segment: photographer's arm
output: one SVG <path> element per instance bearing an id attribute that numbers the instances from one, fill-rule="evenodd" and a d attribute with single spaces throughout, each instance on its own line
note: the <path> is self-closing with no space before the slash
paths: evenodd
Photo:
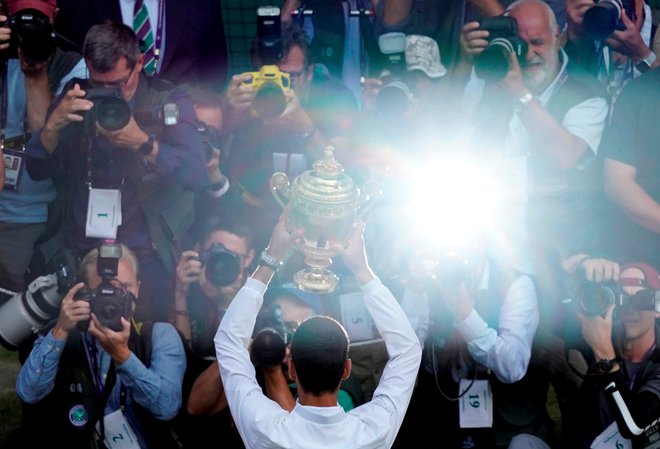
<path id="1" fill-rule="evenodd" d="M 89 301 L 76 301 L 72 298 L 85 284 L 79 283 L 72 288 L 63 299 L 58 319 L 54 327 L 46 334 L 38 337 L 28 358 L 21 368 L 16 383 L 16 391 L 21 400 L 27 403 L 33 404 L 44 398 L 53 388 L 59 365 L 60 358 L 70 332 L 75 329 L 78 322 L 89 319 L 90 315 Z"/>
<path id="2" fill-rule="evenodd" d="M 639 225 L 655 233 L 660 233 L 660 204 L 644 190 L 644 188 L 637 183 L 637 169 L 633 166 L 617 160 L 606 158 L 604 164 L 604 189 L 607 196 L 633 221 Z"/>
<path id="3" fill-rule="evenodd" d="M 187 404 L 187 409 L 190 414 L 194 416 L 201 415 L 210 415 L 218 413 L 228 407 L 227 399 L 225 395 L 217 360 L 216 360 L 199 375 L 193 384 Z"/>
<path id="4" fill-rule="evenodd" d="M 55 150 L 59 142 L 60 132 L 71 123 L 83 121 L 83 117 L 80 112 L 90 110 L 93 106 L 92 102 L 83 98 L 85 93 L 76 82 L 73 88 L 69 90 L 65 93 L 57 100 L 57 104 L 47 118 L 44 126 L 38 136 L 39 142 L 41 146 L 48 154 L 52 154 Z"/>

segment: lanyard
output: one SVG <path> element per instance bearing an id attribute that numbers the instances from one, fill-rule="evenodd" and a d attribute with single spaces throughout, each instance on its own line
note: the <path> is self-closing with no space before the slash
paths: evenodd
<path id="1" fill-rule="evenodd" d="M 160 51 L 162 43 L 164 14 L 164 0 L 158 0 L 157 4 L 158 4 L 157 22 L 155 43 L 154 50 L 154 56 L 156 60 L 156 70 L 158 70 L 158 62 L 160 59 Z"/>
<path id="2" fill-rule="evenodd" d="M 1 66 L 0 67 L 0 148 L 4 146 L 5 134 L 5 128 L 7 120 L 8 100 L 7 84 L 8 72 L 8 58 L 3 58 L 0 62 Z"/>

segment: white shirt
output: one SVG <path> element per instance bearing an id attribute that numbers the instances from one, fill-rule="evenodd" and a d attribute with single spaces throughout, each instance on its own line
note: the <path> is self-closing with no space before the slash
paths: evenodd
<path id="1" fill-rule="evenodd" d="M 528 275 L 521 275 L 510 286 L 501 305 L 497 329 L 491 328 L 474 308 L 465 320 L 455 323 L 455 328 L 466 342 L 468 351 L 473 360 L 492 370 L 499 380 L 505 383 L 512 383 L 521 379 L 526 373 L 531 355 L 531 348 L 539 320 L 538 302 L 534 283 Z M 412 322 L 416 323 L 416 328 L 419 338 L 425 340 L 428 334 L 429 307 L 427 295 L 419 295 L 408 288 L 401 305 Z M 487 290 L 490 276 L 490 266 L 487 262 L 478 288 Z"/>
<path id="2" fill-rule="evenodd" d="M 255 378 L 255 369 L 251 362 L 247 348 L 254 325 L 256 316 L 261 306 L 266 285 L 250 277 L 230 305 L 219 327 L 214 340 L 224 389 L 232 415 L 242 438 L 247 448 L 289 448 L 312 449 L 341 448 L 349 449 L 366 448 L 390 448 L 402 422 L 412 394 L 421 357 L 421 348 L 413 330 L 400 307 L 390 292 L 379 280 L 375 279 L 362 287 L 365 304 L 386 344 L 389 356 L 380 381 L 371 401 L 346 413 L 339 405 L 332 407 L 320 407 L 304 406 L 298 403 L 292 412 L 288 412 L 264 395 Z"/>

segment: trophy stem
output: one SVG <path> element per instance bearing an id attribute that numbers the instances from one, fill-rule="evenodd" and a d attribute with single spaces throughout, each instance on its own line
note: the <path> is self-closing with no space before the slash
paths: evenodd
<path id="1" fill-rule="evenodd" d="M 325 294 L 333 292 L 339 281 L 338 276 L 329 270 L 319 267 L 314 267 L 301 270 L 295 273 L 293 277 L 296 287 L 303 291 L 313 293 Z"/>

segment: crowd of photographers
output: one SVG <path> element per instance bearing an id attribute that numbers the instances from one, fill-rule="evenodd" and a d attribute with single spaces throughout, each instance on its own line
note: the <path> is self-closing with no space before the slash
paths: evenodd
<path id="1" fill-rule="evenodd" d="M 255 10 L 257 30 L 251 52 L 255 70 L 228 76 L 221 1 L 141 0 L 91 3 L 73 0 L 2 0 L 0 4 L 0 211 L 0 344 L 19 353 L 22 366 L 15 389 L 22 402 L 22 426 L 11 435 L 9 447 L 37 447 L 59 440 L 63 447 L 318 447 L 410 447 L 415 444 L 443 448 L 654 447 L 660 436 L 660 353 L 655 319 L 660 316 L 660 126 L 660 36 L 653 21 L 653 3 L 642 0 L 516 0 L 287 1 Z M 315 242 L 336 247 L 340 287 L 326 296 L 303 291 L 290 284 L 293 272 L 304 266 L 303 255 L 292 250 L 300 229 L 284 232 L 281 209 L 272 193 L 271 174 L 284 171 L 292 181 L 326 156 L 328 146 L 357 186 L 374 180 L 381 191 L 348 242 Z M 559 436 L 546 406 L 552 388 L 562 414 Z M 364 297 L 364 309 L 347 306 L 357 295 Z"/>

